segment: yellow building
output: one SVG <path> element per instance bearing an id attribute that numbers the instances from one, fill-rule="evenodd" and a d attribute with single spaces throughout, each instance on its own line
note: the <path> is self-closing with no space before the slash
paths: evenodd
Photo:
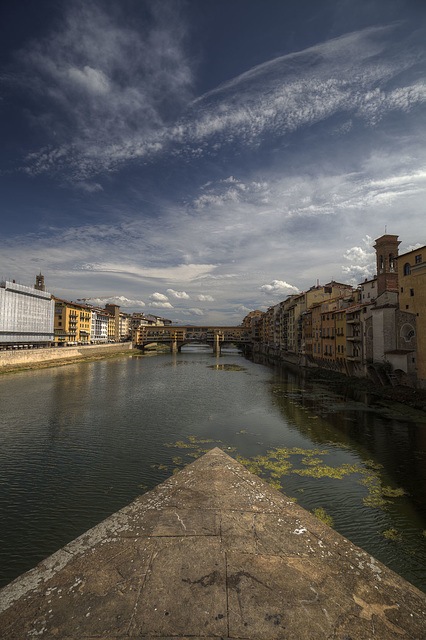
<path id="1" fill-rule="evenodd" d="M 69 345 L 90 344 L 91 322 L 91 309 L 85 305 L 71 302 L 56 298 L 54 298 L 55 302 L 54 329 L 56 345 Z"/>
<path id="2" fill-rule="evenodd" d="M 111 314 L 110 312 L 106 311 L 106 314 L 108 318 L 108 342 L 115 342 L 116 340 L 116 319 L 115 315 Z"/>
<path id="3" fill-rule="evenodd" d="M 398 274 L 399 296 L 399 309 L 415 315 L 417 339 L 417 377 L 422 386 L 426 386 L 426 245 L 419 248 L 398 256 L 397 262 Z M 399 328 L 401 335 L 407 339 L 410 336 L 404 336 L 404 331 L 408 330 L 408 324 Z M 413 327 L 409 330 L 413 331 Z"/>

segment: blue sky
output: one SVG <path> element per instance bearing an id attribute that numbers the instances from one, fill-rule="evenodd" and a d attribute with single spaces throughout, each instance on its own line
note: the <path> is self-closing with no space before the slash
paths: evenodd
<path id="1" fill-rule="evenodd" d="M 5 2 L 1 3 L 0 176 L 1 194 L 0 276 L 30 285 L 41 269 L 50 292 L 67 299 L 87 298 L 116 301 L 127 311 L 144 311 L 188 323 L 239 323 L 250 309 L 265 309 L 290 294 L 333 279 L 354 284 L 374 274 L 373 240 L 386 232 L 400 236 L 400 253 L 426 243 L 426 3 L 421 0 L 214 0 L 158 0 Z"/>

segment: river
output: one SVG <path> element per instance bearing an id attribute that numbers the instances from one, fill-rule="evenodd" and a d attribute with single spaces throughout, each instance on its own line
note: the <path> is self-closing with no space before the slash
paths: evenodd
<path id="1" fill-rule="evenodd" d="M 301 505 L 332 524 L 335 529 L 426 592 L 426 414 L 378 404 L 371 397 L 331 392 L 326 386 L 308 382 L 288 368 L 255 363 L 230 349 L 217 358 L 204 348 L 189 348 L 181 353 L 146 356 L 128 356 L 0 376 L 0 585 L 4 585 L 159 482 L 216 444 L 238 458 Z"/>

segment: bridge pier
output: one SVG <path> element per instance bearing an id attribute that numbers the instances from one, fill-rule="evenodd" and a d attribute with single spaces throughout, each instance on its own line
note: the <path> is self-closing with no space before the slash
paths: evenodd
<path id="1" fill-rule="evenodd" d="M 177 340 L 175 340 L 171 342 L 170 350 L 172 354 L 177 354 L 179 350 Z"/>

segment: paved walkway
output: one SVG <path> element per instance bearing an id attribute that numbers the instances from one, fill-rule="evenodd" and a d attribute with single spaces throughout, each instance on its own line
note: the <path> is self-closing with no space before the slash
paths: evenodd
<path id="1" fill-rule="evenodd" d="M 426 596 L 404 580 L 248 471 L 217 447 L 186 468 L 82 536 L 0 591 L 0 638 L 141 638 L 169 640 L 179 638 L 212 640 L 216 638 L 263 639 L 393 640 L 426 638 Z"/>

